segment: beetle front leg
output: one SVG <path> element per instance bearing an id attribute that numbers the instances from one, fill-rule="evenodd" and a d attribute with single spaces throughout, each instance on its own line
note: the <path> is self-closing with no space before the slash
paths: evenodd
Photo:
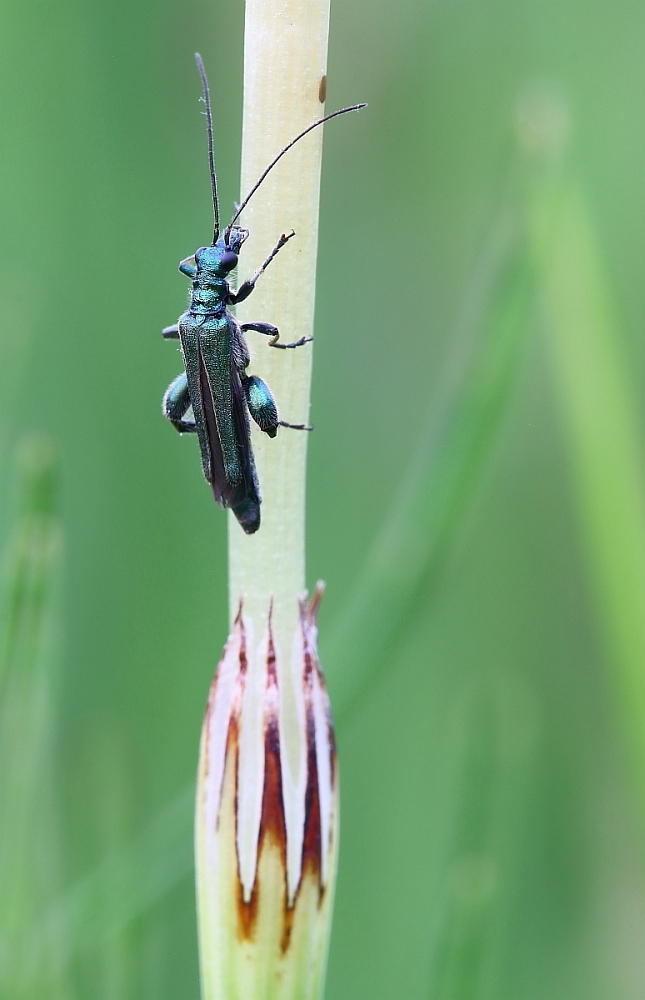
<path id="1" fill-rule="evenodd" d="M 191 404 L 186 374 L 182 372 L 170 385 L 163 396 L 162 405 L 163 415 L 170 421 L 179 433 L 196 433 L 196 426 L 194 421 L 188 421 L 183 419 Z"/>
<path id="2" fill-rule="evenodd" d="M 279 338 L 279 329 L 271 324 L 258 322 L 256 323 L 250 323 L 242 324 L 240 329 L 244 332 L 251 330 L 273 338 L 269 341 L 269 346 L 276 347 L 280 349 L 292 349 L 303 345 L 313 340 L 313 337 L 302 337 L 296 342 L 285 344 L 277 342 Z"/>
<path id="3" fill-rule="evenodd" d="M 290 233 L 281 235 L 276 245 L 271 253 L 259 268 L 254 273 L 251 278 L 243 282 L 236 292 L 229 292 L 229 303 L 236 304 L 245 300 L 251 293 L 259 277 L 263 273 L 279 251 L 296 233 L 292 230 Z"/>
<path id="4" fill-rule="evenodd" d="M 188 277 L 192 279 L 196 277 L 197 273 L 195 258 L 194 253 L 193 255 L 181 261 L 178 267 L 179 271 Z"/>

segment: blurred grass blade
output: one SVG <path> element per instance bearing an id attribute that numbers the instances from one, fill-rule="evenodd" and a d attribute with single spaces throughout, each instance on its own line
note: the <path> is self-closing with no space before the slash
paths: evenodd
<path id="1" fill-rule="evenodd" d="M 430 937 L 429 987 L 426 993 L 427 1000 L 466 1000 L 502 997 L 505 993 L 503 958 L 513 934 L 523 888 L 522 874 L 523 860 L 530 851 L 526 833 L 533 830 L 529 818 L 540 735 L 539 698 L 518 671 L 501 666 L 497 676 L 470 673 L 462 694 L 461 710 L 452 728 L 463 733 L 462 746 L 456 745 L 456 778 L 452 781 L 451 830 L 445 841 L 440 868 L 442 874 L 437 891 L 430 904 L 433 915 Z"/>
<path id="2" fill-rule="evenodd" d="M 376 677 L 408 623 L 437 582 L 450 549 L 483 474 L 514 383 L 530 311 L 529 267 L 519 236 L 514 230 L 498 253 L 486 287 L 481 291 L 479 306 L 471 320 L 479 337 L 471 361 L 448 405 L 441 414 L 433 414 L 395 508 L 382 529 L 353 591 L 354 595 L 345 614 L 326 643 L 321 636 L 322 660 L 328 672 L 335 718 L 341 722 L 368 684 Z"/>
<path id="3" fill-rule="evenodd" d="M 482 690 L 480 678 L 475 678 L 473 687 L 467 694 L 464 714 L 467 743 L 461 764 L 461 780 L 457 783 L 452 836 L 450 840 L 451 857 L 446 859 L 444 884 L 433 908 L 441 916 L 432 949 L 429 1000 L 463 1000 L 478 996 L 484 958 L 498 903 L 498 861 L 491 852 L 496 800 L 499 795 L 500 765 L 496 741 L 491 739 L 499 724 L 495 690 Z"/>
<path id="4" fill-rule="evenodd" d="M 645 492 L 642 445 L 619 329 L 593 231 L 581 192 L 565 175 L 553 171 L 534 186 L 531 208 L 534 252 L 545 303 L 548 335 L 570 453 L 575 495 L 601 623 L 606 636 L 609 654 L 618 678 L 626 731 L 636 762 L 642 799 L 645 806 Z"/>
<path id="5" fill-rule="evenodd" d="M 22 443 L 18 456 L 20 483 L 20 494 L 18 504 L 18 522 L 13 531 L 5 568 L 5 590 L 3 600 L 0 640 L 0 694 L 3 706 L 9 696 L 7 689 L 12 686 L 27 689 L 34 681 L 42 664 L 42 653 L 47 626 L 51 624 L 48 617 L 59 538 L 59 529 L 55 508 L 55 482 L 56 468 L 53 449 L 48 440 L 38 437 L 30 437 Z"/>
<path id="6" fill-rule="evenodd" d="M 31 942 L 34 923 L 57 889 L 59 863 L 57 826 L 52 799 L 52 770 L 51 693 L 58 604 L 55 600 L 60 546 L 60 536 L 55 497 L 56 462 L 51 444 L 43 438 L 31 437 L 24 441 L 19 453 L 21 481 L 16 524 L 10 539 L 2 601 L 0 636 L 0 801 L 3 807 L 0 828 L 0 995 L 24 1000 L 68 995 L 64 984 L 53 972 L 61 928 L 58 924 L 48 948 L 34 949 Z"/>
<path id="7" fill-rule="evenodd" d="M 154 818 L 127 847 L 113 850 L 101 864 L 60 897 L 50 909 L 40 926 L 37 942 L 40 948 L 43 941 L 52 942 L 60 925 L 68 928 L 67 949 L 59 948 L 57 961 L 60 971 L 65 970 L 77 954 L 96 947 L 118 935 L 134 920 L 147 910 L 193 869 L 192 823 L 194 806 L 194 789 L 191 784 Z M 118 895 L 114 893 L 114 885 L 120 887 Z"/>

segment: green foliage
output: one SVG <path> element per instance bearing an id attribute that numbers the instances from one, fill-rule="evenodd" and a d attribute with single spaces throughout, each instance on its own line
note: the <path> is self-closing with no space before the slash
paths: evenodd
<path id="1" fill-rule="evenodd" d="M 325 134 L 308 514 L 309 581 L 327 580 L 319 644 L 337 714 L 342 774 L 341 856 L 327 1000 L 631 1000 L 642 995 L 644 718 L 643 559 L 643 244 L 642 13 L 631 4 L 505 0 L 460 4 L 358 2 L 333 7 L 327 108 L 365 99 L 371 106 L 344 130 Z M 14 441 L 26 430 L 47 428 L 60 457 L 60 500 L 50 446 L 38 439 L 24 445 L 18 499 L 0 490 L 6 571 L 0 614 L 0 996 L 17 1000 L 198 1000 L 191 862 L 191 793 L 205 692 L 226 630 L 225 525 L 197 471 L 196 442 L 176 437 L 158 412 L 161 393 L 178 370 L 177 357 L 157 335 L 182 310 L 186 288 L 175 264 L 209 238 L 208 181 L 192 54 L 198 45 L 209 67 L 215 108 L 217 165 L 223 206 L 236 198 L 241 104 L 241 4 L 61 3 L 5 7 L 3 41 L 2 325 L 0 331 L 3 483 L 13 482 Z M 59 519 L 65 535 L 65 584 L 58 593 Z"/>

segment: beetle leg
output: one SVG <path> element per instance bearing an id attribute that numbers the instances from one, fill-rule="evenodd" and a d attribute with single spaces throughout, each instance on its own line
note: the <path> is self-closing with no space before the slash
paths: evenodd
<path id="1" fill-rule="evenodd" d="M 194 254 L 193 255 L 181 261 L 178 266 L 178 270 L 190 278 L 195 278 L 197 273 Z"/>
<path id="2" fill-rule="evenodd" d="M 295 342 L 287 344 L 277 343 L 279 336 L 278 328 L 268 323 L 256 322 L 258 323 L 246 323 L 241 326 L 241 330 L 244 332 L 251 330 L 268 336 L 272 338 L 268 345 L 282 349 L 296 348 L 313 340 L 313 337 L 303 337 L 299 340 Z"/>
<path id="3" fill-rule="evenodd" d="M 281 235 L 276 245 L 270 254 L 263 263 L 254 273 L 251 278 L 243 282 L 236 292 L 229 292 L 229 303 L 235 304 L 245 300 L 252 292 L 256 282 L 260 276 L 265 270 L 279 251 L 296 233 L 292 230 L 290 233 Z"/>
<path id="4" fill-rule="evenodd" d="M 260 322 L 253 322 L 240 325 L 241 332 L 254 331 L 277 339 L 279 336 L 278 328 L 271 324 Z"/>
<path id="5" fill-rule="evenodd" d="M 269 346 L 279 349 L 293 349 L 312 341 L 314 338 L 310 336 L 303 336 L 298 341 L 286 344 L 282 343 L 277 343 L 275 339 L 269 342 Z"/>
<path id="6" fill-rule="evenodd" d="M 266 433 L 271 437 L 275 437 L 279 423 L 276 405 L 270 390 L 264 381 L 256 376 L 244 376 L 241 380 L 248 408 L 253 419 L 262 431 Z"/>
<path id="7" fill-rule="evenodd" d="M 312 431 L 313 427 L 302 424 L 292 424 L 278 419 L 277 408 L 271 392 L 265 382 L 257 376 L 244 376 L 241 380 L 250 414 L 261 430 L 268 434 L 271 438 L 275 437 L 279 426 L 299 430 Z"/>
<path id="8" fill-rule="evenodd" d="M 164 339 L 179 339 L 179 331 L 178 324 L 176 323 L 161 330 L 161 334 Z"/>
<path id="9" fill-rule="evenodd" d="M 298 424 L 298 425 L 293 424 L 283 421 L 278 421 L 278 425 L 284 427 L 292 429 L 308 431 L 313 431 L 314 427 L 311 425 Z"/>
<path id="10" fill-rule="evenodd" d="M 170 385 L 163 396 L 162 405 L 162 411 L 164 415 L 173 425 L 179 433 L 194 433 L 196 429 L 195 422 L 183 419 L 191 404 L 186 374 L 182 372 Z"/>
<path id="11" fill-rule="evenodd" d="M 253 331 L 266 335 L 272 338 L 270 342 L 271 345 L 275 343 L 279 338 L 279 332 L 278 328 L 271 324 L 259 322 L 245 323 L 240 328 L 242 332 Z"/>

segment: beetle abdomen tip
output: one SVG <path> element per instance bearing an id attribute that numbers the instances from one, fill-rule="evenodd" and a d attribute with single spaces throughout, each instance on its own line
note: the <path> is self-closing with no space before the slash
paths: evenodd
<path id="1" fill-rule="evenodd" d="M 260 507 L 256 500 L 248 498 L 233 508 L 234 513 L 243 530 L 248 534 L 253 534 L 260 528 Z"/>

